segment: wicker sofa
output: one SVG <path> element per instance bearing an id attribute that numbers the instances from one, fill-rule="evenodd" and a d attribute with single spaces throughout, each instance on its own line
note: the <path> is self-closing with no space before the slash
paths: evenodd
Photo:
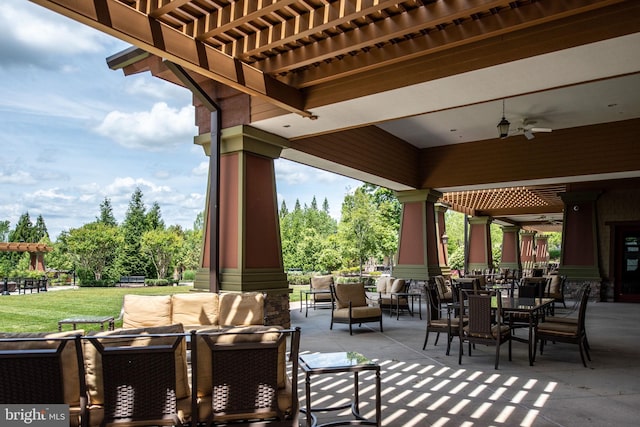
<path id="1" fill-rule="evenodd" d="M 124 295 L 120 317 L 123 329 L 163 326 L 182 324 L 185 331 L 222 326 L 237 326 L 264 325 L 264 293 L 213 293 L 207 292 L 197 293 L 193 292 L 159 296 L 139 295 Z"/>

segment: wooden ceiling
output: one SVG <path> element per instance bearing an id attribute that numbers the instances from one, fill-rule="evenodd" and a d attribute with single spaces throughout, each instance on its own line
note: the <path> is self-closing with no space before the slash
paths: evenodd
<path id="1" fill-rule="evenodd" d="M 432 0 L 428 1 L 342 0 L 90 0 L 31 0 L 37 3 L 108 33 L 205 76 L 247 93 L 264 99 L 286 110 L 308 117 L 314 117 L 309 111 L 310 103 L 331 102 L 331 96 L 322 101 L 308 99 L 310 93 L 304 89 L 364 74 L 369 76 L 386 67 L 414 61 L 418 58 L 612 5 L 622 1 L 602 0 L 551 1 L 547 0 Z M 409 81 L 401 79 L 395 85 L 407 85 Z M 370 88 L 372 92 L 382 89 Z"/>
<path id="2" fill-rule="evenodd" d="M 618 0 L 393 0 L 82 0 L 31 0 L 36 3 L 114 36 L 158 57 L 175 63 L 194 73 L 250 95 L 254 99 L 274 107 L 262 119 L 290 113 L 315 120 L 314 109 L 472 71 L 636 32 L 638 23 L 632 17 L 639 11 L 637 2 Z M 560 213 L 563 207 L 557 193 L 564 191 L 564 185 L 553 185 L 454 192 L 446 193 L 442 200 L 461 212 L 499 217 L 508 213 Z M 323 133 L 349 130 L 336 125 Z M 368 122 L 350 128 L 372 126 L 375 121 Z"/>

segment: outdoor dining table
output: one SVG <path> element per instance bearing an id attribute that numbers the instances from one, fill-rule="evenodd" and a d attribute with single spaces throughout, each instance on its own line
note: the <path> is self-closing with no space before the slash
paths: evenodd
<path id="1" fill-rule="evenodd" d="M 512 313 L 528 313 L 529 324 L 528 325 L 528 338 L 522 338 L 512 335 L 511 339 L 516 341 L 528 343 L 529 363 L 532 367 L 535 359 L 536 344 L 535 334 L 535 330 L 540 313 L 543 313 L 545 309 L 553 303 L 554 298 L 530 298 L 508 297 L 502 297 L 502 312 L 503 316 Z M 495 305 L 497 306 L 497 301 Z"/>
<path id="2" fill-rule="evenodd" d="M 528 343 L 528 351 L 529 365 L 533 366 L 536 348 L 535 343 L 535 330 L 539 316 L 538 313 L 543 313 L 546 308 L 553 304 L 554 298 L 528 298 L 512 297 L 501 297 L 502 309 L 502 316 L 505 317 L 509 314 L 514 313 L 527 313 L 529 321 L 528 324 L 528 334 L 527 338 L 523 338 L 512 335 L 511 339 L 519 342 Z M 460 307 L 459 303 L 448 304 L 449 309 L 448 314 L 450 317 Z M 492 301 L 492 307 L 497 308 L 497 302 L 494 297 Z"/>

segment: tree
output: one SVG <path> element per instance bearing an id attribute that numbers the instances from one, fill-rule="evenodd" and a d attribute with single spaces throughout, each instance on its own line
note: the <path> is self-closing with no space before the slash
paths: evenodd
<path id="1" fill-rule="evenodd" d="M 100 215 L 96 218 L 96 222 L 102 223 L 106 225 L 117 226 L 117 222 L 113 213 L 113 210 L 110 199 L 105 197 L 104 201 L 100 205 Z"/>
<path id="2" fill-rule="evenodd" d="M 9 236 L 10 226 L 10 222 L 7 220 L 3 221 L 0 221 L 0 242 L 7 242 L 7 240 Z"/>
<path id="3" fill-rule="evenodd" d="M 36 243 L 35 238 L 34 228 L 28 212 L 26 212 L 20 216 L 15 228 L 9 235 L 9 242 L 21 242 Z"/>
<path id="4" fill-rule="evenodd" d="M 168 270 L 174 257 L 178 254 L 182 243 L 182 238 L 175 228 L 165 229 L 156 228 L 148 231 L 142 235 L 141 244 L 141 249 L 143 253 L 147 254 L 155 267 L 157 274 L 157 279 L 162 279 L 167 277 Z"/>
<path id="5" fill-rule="evenodd" d="M 161 215 L 161 210 L 159 204 L 156 202 L 154 202 L 151 207 L 150 211 L 146 215 L 146 224 L 148 230 L 160 229 L 164 229 L 165 225 Z"/>
<path id="6" fill-rule="evenodd" d="M 49 239 L 49 235 L 45 223 L 44 219 L 41 214 L 36 218 L 36 223 L 33 229 L 33 238 L 35 242 L 41 242 L 45 238 Z"/>
<path id="7" fill-rule="evenodd" d="M 358 263 L 361 273 L 366 259 L 375 255 L 377 247 L 377 238 L 376 231 L 379 219 L 379 214 L 375 208 L 371 197 L 362 186 L 355 190 L 353 194 L 345 196 L 342 208 L 342 216 L 341 221 L 338 227 L 338 233 L 340 245 L 343 255 L 350 263 Z"/>
<path id="8" fill-rule="evenodd" d="M 118 257 L 121 274 L 128 275 L 148 275 L 146 262 L 148 257 L 142 256 L 141 249 L 141 239 L 143 234 L 147 231 L 146 212 L 143 200 L 143 195 L 141 189 L 137 187 L 132 195 L 126 215 L 121 228 L 123 236 L 123 242 L 120 248 Z"/>
<path id="9" fill-rule="evenodd" d="M 69 252 L 73 257 L 78 266 L 93 273 L 95 280 L 101 280 L 103 272 L 113 259 L 113 255 L 116 249 L 122 242 L 122 238 L 118 231 L 117 227 L 107 225 L 103 223 L 93 222 L 76 229 L 70 229 L 66 242 Z"/>

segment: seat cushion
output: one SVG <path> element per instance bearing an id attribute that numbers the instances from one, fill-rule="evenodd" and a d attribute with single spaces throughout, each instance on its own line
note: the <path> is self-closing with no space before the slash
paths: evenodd
<path id="1" fill-rule="evenodd" d="M 87 389 L 89 393 L 89 403 L 93 405 L 104 405 L 104 396 L 102 370 L 102 356 L 94 345 L 86 339 L 83 343 L 83 351 L 85 363 Z M 188 378 L 187 367 L 186 343 L 184 339 L 181 345 L 177 348 L 175 361 L 176 371 L 176 399 L 182 399 L 190 396 L 190 388 Z M 181 324 L 146 328 L 126 329 L 119 329 L 115 331 L 106 331 L 89 334 L 93 336 L 145 335 L 151 334 L 183 333 L 183 328 Z M 103 346 L 148 346 L 152 339 L 142 339 L 122 338 L 103 342 Z M 174 337 L 166 339 L 160 338 L 154 338 L 154 343 L 174 342 Z"/>
<path id="2" fill-rule="evenodd" d="M 171 319 L 172 308 L 171 307 L 171 295 L 156 296 L 142 295 L 125 295 L 123 302 L 123 328 L 143 328 L 161 326 L 167 326 L 172 324 Z"/>
<path id="3" fill-rule="evenodd" d="M 259 292 L 248 292 L 246 293 L 224 293 L 219 295 L 219 315 L 218 322 L 220 326 L 237 326 L 260 325 L 264 325 L 264 295 Z"/>
<path id="4" fill-rule="evenodd" d="M 172 324 L 180 323 L 184 325 L 217 325 L 219 313 L 219 296 L 217 293 L 205 292 L 196 292 L 192 293 L 181 293 L 172 295 L 171 299 L 172 311 Z"/>
<path id="5" fill-rule="evenodd" d="M 367 306 L 366 295 L 363 283 L 354 283 L 352 284 L 336 284 L 335 288 L 337 300 L 337 308 L 348 308 L 351 301 L 351 307 L 356 307 Z"/>
<path id="6" fill-rule="evenodd" d="M 374 317 L 381 316 L 382 313 L 380 307 L 371 307 L 366 306 L 362 307 L 358 307 L 352 308 L 352 319 L 361 319 Z M 344 320 L 349 319 L 349 308 L 343 308 L 341 309 L 335 309 L 333 315 L 335 320 Z"/>
<path id="7" fill-rule="evenodd" d="M 551 274 L 551 278 L 549 288 L 549 296 L 553 298 L 557 298 L 561 297 L 561 291 L 560 287 L 561 283 L 561 277 L 556 274 L 552 275 Z"/>
<path id="8" fill-rule="evenodd" d="M 392 284 L 390 289 L 390 293 L 397 293 L 404 292 L 405 288 L 406 281 L 403 279 L 395 279 Z"/>

